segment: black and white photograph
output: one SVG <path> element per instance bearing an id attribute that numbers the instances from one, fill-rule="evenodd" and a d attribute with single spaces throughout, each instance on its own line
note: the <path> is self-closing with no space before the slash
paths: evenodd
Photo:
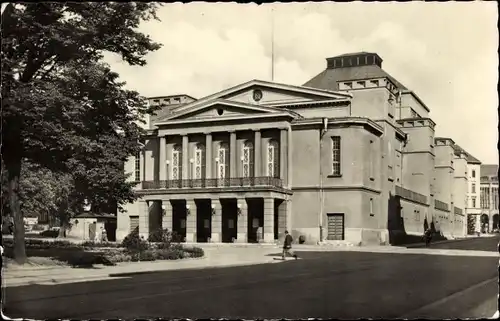
<path id="1" fill-rule="evenodd" d="M 320 2 L 60 2 L 28 1 L 1 3 L 1 113 L 2 245 L 1 306 L 3 319 L 59 320 L 212 319 L 494 319 L 499 318 L 500 246 L 499 184 L 498 5 L 496 1 Z"/>

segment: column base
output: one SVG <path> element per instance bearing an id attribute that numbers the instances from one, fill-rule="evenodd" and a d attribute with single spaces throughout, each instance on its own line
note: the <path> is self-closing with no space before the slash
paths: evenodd
<path id="1" fill-rule="evenodd" d="M 220 241 L 220 233 L 216 232 L 212 232 L 211 235 L 211 241 L 209 242 L 214 243 L 219 243 Z"/>
<path id="2" fill-rule="evenodd" d="M 274 237 L 274 233 L 264 233 L 263 243 L 274 243 L 275 241 Z"/>
<path id="3" fill-rule="evenodd" d="M 186 233 L 186 242 L 191 243 L 197 242 L 196 241 L 196 233 Z"/>
<path id="4" fill-rule="evenodd" d="M 247 233 L 237 233 L 237 240 L 236 238 L 235 243 L 247 243 L 248 241 L 247 237 Z"/>

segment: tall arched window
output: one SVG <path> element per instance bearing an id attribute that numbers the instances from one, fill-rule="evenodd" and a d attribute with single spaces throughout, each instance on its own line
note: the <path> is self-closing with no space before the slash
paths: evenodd
<path id="1" fill-rule="evenodd" d="M 253 177 L 254 175 L 254 146 L 252 142 L 248 141 L 246 141 L 243 146 L 242 153 L 242 171 L 243 177 Z"/>
<path id="2" fill-rule="evenodd" d="M 179 144 L 175 144 L 173 148 L 172 153 L 172 176 L 171 176 L 173 180 L 182 179 L 182 148 Z"/>
<path id="3" fill-rule="evenodd" d="M 227 143 L 222 143 L 219 145 L 218 156 L 219 160 L 218 165 L 218 177 L 219 179 L 228 178 L 230 173 L 229 170 L 229 147 Z"/>
<path id="4" fill-rule="evenodd" d="M 205 145 L 201 143 L 198 143 L 195 148 L 194 171 L 194 178 L 197 179 L 202 179 L 206 177 L 205 175 L 206 171 L 205 172 L 206 164 L 206 154 Z"/>
<path id="5" fill-rule="evenodd" d="M 279 161 L 280 163 L 279 154 L 279 145 L 277 141 L 275 140 L 270 140 L 268 145 L 267 154 L 267 173 L 269 177 L 279 177 L 280 173 L 279 172 Z"/>

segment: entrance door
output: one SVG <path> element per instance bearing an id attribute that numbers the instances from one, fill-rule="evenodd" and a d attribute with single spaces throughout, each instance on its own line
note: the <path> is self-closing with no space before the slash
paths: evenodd
<path id="1" fill-rule="evenodd" d="M 91 223 L 89 226 L 89 238 L 91 241 L 95 240 L 96 232 L 96 225 L 95 223 Z"/>
<path id="2" fill-rule="evenodd" d="M 327 239 L 330 240 L 344 240 L 344 214 L 341 214 L 338 213 L 334 214 L 327 214 L 328 222 L 327 228 L 328 230 Z"/>

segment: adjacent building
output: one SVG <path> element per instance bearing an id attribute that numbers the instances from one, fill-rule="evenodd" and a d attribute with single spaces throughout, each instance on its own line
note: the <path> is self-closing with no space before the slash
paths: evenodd
<path id="1" fill-rule="evenodd" d="M 156 228 L 168 228 L 179 234 L 188 242 L 274 242 L 288 229 L 296 239 L 302 235 L 307 243 L 343 240 L 358 244 L 388 244 L 399 234 L 422 234 L 425 228 L 430 227 L 448 236 L 459 236 L 465 233 L 469 179 L 469 155 L 450 138 L 436 138 L 434 133 L 436 125 L 429 116 L 430 109 L 418 96 L 382 69 L 382 58 L 375 53 L 362 52 L 327 58 L 326 69 L 300 87 L 258 80 L 253 80 L 198 99 L 183 95 L 151 98 L 150 103 L 162 104 L 162 110 L 147 120 L 143 151 L 126 163 L 125 170 L 137 184 L 136 191 L 140 198 L 118 215 L 117 239 L 121 239 L 136 227 L 145 238 Z"/>
<path id="2" fill-rule="evenodd" d="M 480 197 L 481 217 L 478 216 L 476 222 L 476 226 L 479 226 L 481 232 L 486 233 L 500 230 L 499 229 L 499 197 L 498 190 L 499 192 L 498 173 L 498 165 L 493 165 L 483 164 L 480 169 L 481 173 L 480 180 Z"/>

